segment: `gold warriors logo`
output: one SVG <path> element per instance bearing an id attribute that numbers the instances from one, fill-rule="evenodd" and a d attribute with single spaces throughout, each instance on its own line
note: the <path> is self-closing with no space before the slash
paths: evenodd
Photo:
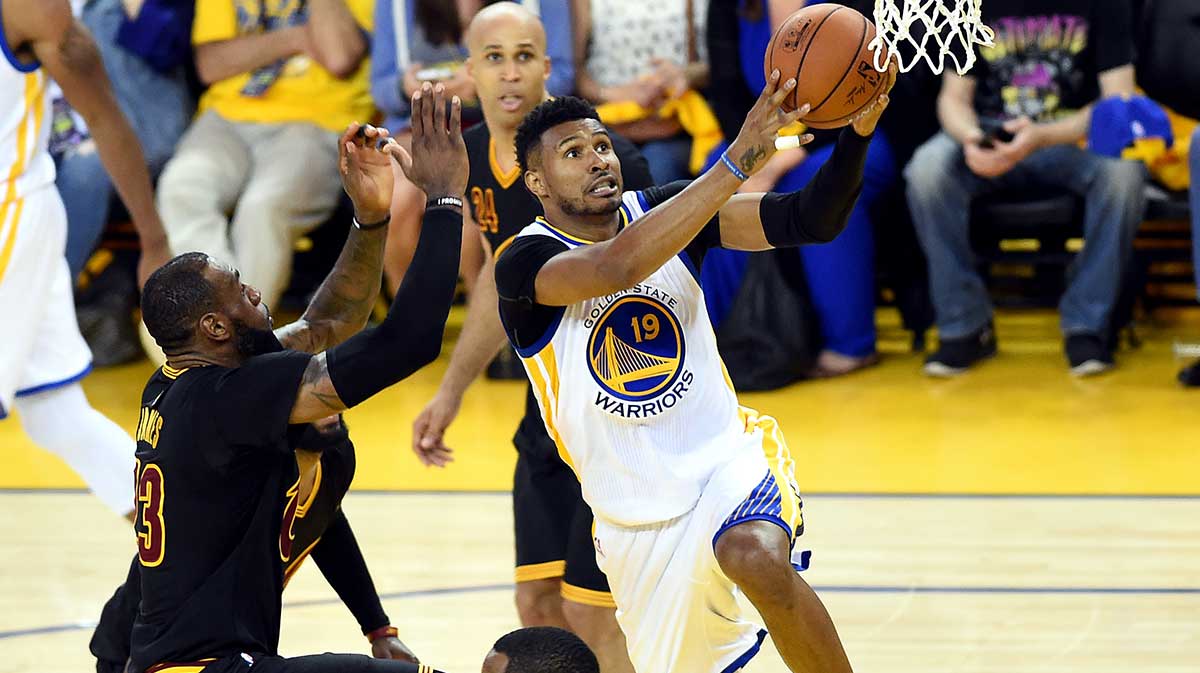
<path id="1" fill-rule="evenodd" d="M 591 374 L 602 390 L 596 402 L 607 411 L 631 418 L 652 416 L 675 404 L 689 386 L 679 380 L 683 371 L 685 345 L 680 324 L 673 312 L 662 301 L 646 296 L 628 295 L 611 302 L 594 321 L 588 348 L 588 364 Z M 669 405 L 662 404 L 668 396 L 672 398 Z M 689 385 L 691 376 L 686 374 Z"/>

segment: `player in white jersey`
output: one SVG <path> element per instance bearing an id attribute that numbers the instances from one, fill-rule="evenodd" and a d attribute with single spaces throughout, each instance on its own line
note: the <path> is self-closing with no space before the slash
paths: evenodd
<path id="1" fill-rule="evenodd" d="M 67 221 L 55 183 L 55 166 L 47 150 L 50 122 L 47 77 L 54 79 L 89 126 L 102 159 L 137 227 L 142 246 L 138 284 L 169 258 L 166 236 L 155 210 L 148 172 L 137 139 L 114 99 L 97 48 L 85 28 L 74 19 L 68 0 L 0 0 L 0 172 L 0 276 L 0 314 L 5 321 L 0 350 L 0 420 L 15 408 L 33 442 L 61 456 L 109 507 L 128 516 L 133 506 L 131 483 L 134 442 L 122 429 L 90 406 L 78 382 L 91 368 L 91 354 L 77 327 L 71 280 L 64 255 Z"/>
<path id="2" fill-rule="evenodd" d="M 851 669 L 834 627 L 821 602 L 796 571 L 807 562 L 807 552 L 792 553 L 803 524 L 793 463 L 774 419 L 739 406 L 716 345 L 696 270 L 707 247 L 759 250 L 832 240 L 844 227 L 859 192 L 869 138 L 888 100 L 886 91 L 842 133 L 832 157 L 804 190 L 789 194 L 733 194 L 774 153 L 776 132 L 805 113 L 807 105 L 787 115 L 778 107 L 796 85 L 792 79 L 780 86 L 776 71 L 722 161 L 698 179 L 622 194 L 620 169 L 607 132 L 588 103 L 567 97 L 544 103 L 527 116 L 516 136 L 517 153 L 527 187 L 540 200 L 546 215 L 525 229 L 496 261 L 501 319 L 531 378 L 548 431 L 581 481 L 583 496 L 595 513 L 594 541 L 599 566 L 607 575 L 634 666 L 639 673 L 729 673 L 746 665 L 767 634 L 741 616 L 736 597 L 743 591 L 761 614 L 785 663 L 794 672 L 845 672 Z"/>

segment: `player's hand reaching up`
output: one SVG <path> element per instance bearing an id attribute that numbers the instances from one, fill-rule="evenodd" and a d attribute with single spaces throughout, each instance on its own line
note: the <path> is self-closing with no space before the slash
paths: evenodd
<path id="1" fill-rule="evenodd" d="M 344 188 L 354 204 L 355 217 L 360 223 L 371 224 L 383 221 L 389 216 L 394 178 L 386 148 L 396 144 L 386 129 L 354 122 L 346 130 L 339 140 L 339 170 Z"/>
<path id="2" fill-rule="evenodd" d="M 398 162 L 409 180 L 426 194 L 429 199 L 448 196 L 461 198 L 465 192 L 469 173 L 468 158 L 461 131 L 461 101 L 458 96 L 452 97 L 449 107 L 450 111 L 447 119 L 446 89 L 441 83 L 434 85 L 427 82 L 412 97 L 411 105 L 412 143 L 411 154 L 398 145 L 391 145 L 388 150 Z"/>
<path id="3" fill-rule="evenodd" d="M 864 137 L 872 134 L 882 114 L 890 102 L 890 97 L 889 93 L 896 82 L 898 71 L 897 61 L 893 58 L 888 67 L 886 84 L 867 108 L 861 112 L 851 121 L 851 125 L 855 132 Z"/>
<path id="4" fill-rule="evenodd" d="M 796 86 L 796 81 L 793 77 L 780 85 L 781 73 L 777 68 L 771 74 L 760 96 L 746 118 L 738 135 L 727 151 L 727 155 L 745 175 L 755 175 L 776 151 L 775 141 L 779 130 L 796 121 L 809 112 L 810 106 L 807 102 L 792 112 L 784 112 L 781 106 Z M 811 142 L 813 137 L 810 133 L 799 137 L 801 145 Z"/>

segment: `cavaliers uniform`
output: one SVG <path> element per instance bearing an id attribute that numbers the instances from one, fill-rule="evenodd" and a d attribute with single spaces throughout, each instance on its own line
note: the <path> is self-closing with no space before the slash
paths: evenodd
<path id="1" fill-rule="evenodd" d="M 560 459 L 553 441 L 547 435 L 531 388 L 527 390 L 525 413 L 512 440 L 518 452 L 513 491 L 516 562 L 515 578 L 518 582 L 562 577 L 562 596 L 580 604 L 613 607 L 607 581 L 596 565 L 592 541 L 592 513 L 581 498 L 578 479 Z M 463 134 L 471 167 L 466 195 L 471 214 L 497 257 L 525 226 L 543 213 L 539 201 L 526 189 L 518 166 L 505 174 L 496 162 L 494 142 L 486 124 L 480 124 Z M 631 142 L 613 135 L 613 148 L 621 163 L 626 186 L 637 190 L 653 184 L 646 163 Z"/>
<path id="2" fill-rule="evenodd" d="M 802 530 L 801 502 L 788 449 L 774 420 L 741 406 L 720 358 L 697 273 L 705 249 L 720 245 L 719 223 L 715 217 L 687 249 L 632 288 L 560 308 L 537 304 L 534 286 L 539 269 L 555 255 L 588 244 L 538 217 L 498 258 L 496 273 L 502 321 L 530 377 L 545 424 L 561 455 L 580 477 L 583 496 L 596 516 L 595 555 L 609 581 L 634 669 L 648 673 L 715 673 L 740 669 L 758 650 L 765 633 L 741 615 L 735 586 L 719 568 L 712 548 L 727 529 L 749 520 L 765 520 L 782 527 L 793 543 Z M 624 194 L 620 215 L 625 226 L 685 188 L 686 181 Z M 801 566 L 807 556 L 801 551 L 794 559 Z"/>
<path id="3" fill-rule="evenodd" d="M 137 434 L 136 527 L 141 599 L 131 638 L 131 670 L 155 673 L 219 673 L 248 670 L 289 673 L 353 670 L 378 672 L 415 673 L 428 667 L 349 655 L 322 655 L 285 659 L 277 656 L 282 592 L 286 568 L 306 553 L 303 519 L 332 507 L 317 505 L 322 491 L 318 483 L 303 499 L 295 448 L 302 429 L 287 424 L 310 354 L 286 351 L 251 358 L 238 368 L 210 366 L 178 370 L 165 366 L 153 375 L 144 390 Z M 344 472 L 330 483 L 349 481 Z"/>

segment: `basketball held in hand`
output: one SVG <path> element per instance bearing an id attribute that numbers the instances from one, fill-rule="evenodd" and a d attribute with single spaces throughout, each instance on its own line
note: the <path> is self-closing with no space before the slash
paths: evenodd
<path id="1" fill-rule="evenodd" d="M 812 128 L 831 129 L 845 126 L 860 112 L 868 106 L 886 83 L 888 77 L 874 68 L 874 54 L 867 48 L 876 35 L 875 25 L 855 9 L 832 3 L 823 3 L 801 9 L 787 18 L 772 38 L 764 59 L 764 70 L 768 80 L 773 69 L 779 69 L 781 83 L 795 77 L 798 85 L 782 105 L 785 111 L 792 111 L 806 102 L 812 106 L 810 113 L 801 121 Z"/>

